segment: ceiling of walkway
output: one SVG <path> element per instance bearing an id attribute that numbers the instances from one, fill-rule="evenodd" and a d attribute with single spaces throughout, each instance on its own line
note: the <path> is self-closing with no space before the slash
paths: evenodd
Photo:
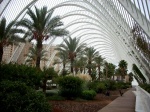
<path id="1" fill-rule="evenodd" d="M 94 46 L 101 55 L 107 59 L 107 61 L 116 64 L 122 59 L 127 60 L 129 64 L 129 68 L 132 68 L 132 64 L 135 63 L 139 65 L 138 61 L 134 58 L 131 57 L 130 53 L 132 49 L 130 47 L 131 33 L 130 33 L 134 23 L 136 23 L 134 21 L 124 8 L 121 5 L 118 1 L 119 0 L 11 0 L 5 10 L 2 14 L 0 18 L 5 17 L 8 21 L 8 22 L 16 18 L 18 20 L 25 16 L 26 10 L 22 10 L 28 5 L 30 6 L 28 7 L 34 8 L 33 6 L 41 7 L 43 6 L 47 6 L 49 10 L 53 8 L 55 9 L 54 14 L 53 16 L 57 15 L 61 15 L 64 26 L 67 30 L 69 30 L 71 37 L 77 37 L 81 38 L 81 42 L 86 42 L 88 46 Z M 62 42 L 62 38 L 57 38 L 54 42 L 53 44 L 58 44 Z M 9 0 L 5 0 L 0 4 L 6 4 Z"/>

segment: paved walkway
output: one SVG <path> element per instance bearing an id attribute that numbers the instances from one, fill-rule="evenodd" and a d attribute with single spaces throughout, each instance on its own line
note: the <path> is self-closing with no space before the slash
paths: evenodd
<path id="1" fill-rule="evenodd" d="M 131 92 L 136 90 L 133 88 L 129 90 L 123 94 L 124 95 L 117 98 L 109 104 L 97 112 L 135 112 L 135 102 L 136 98 L 133 92 Z"/>

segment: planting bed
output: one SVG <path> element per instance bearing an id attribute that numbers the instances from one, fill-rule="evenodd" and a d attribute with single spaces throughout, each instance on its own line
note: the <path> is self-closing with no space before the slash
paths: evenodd
<path id="1" fill-rule="evenodd" d="M 96 112 L 101 109 L 107 105 L 115 99 L 120 96 L 119 91 L 110 91 L 110 96 L 106 96 L 103 94 L 97 94 L 95 98 L 93 98 L 95 99 L 90 101 L 78 99 L 76 100 L 71 100 L 55 101 L 48 101 L 51 103 L 53 110 L 52 112 Z M 124 92 L 127 90 L 123 90 Z"/>

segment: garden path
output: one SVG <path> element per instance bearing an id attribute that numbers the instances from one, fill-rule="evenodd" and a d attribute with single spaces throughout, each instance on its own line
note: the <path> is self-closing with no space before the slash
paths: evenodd
<path id="1" fill-rule="evenodd" d="M 134 87 L 130 89 L 121 96 L 117 98 L 109 104 L 97 112 L 135 112 L 135 103 L 136 97 L 134 93 L 131 91 L 135 91 L 135 88 Z"/>

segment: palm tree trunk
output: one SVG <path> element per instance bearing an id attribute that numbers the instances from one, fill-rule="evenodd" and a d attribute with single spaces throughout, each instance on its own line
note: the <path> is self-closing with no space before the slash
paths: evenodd
<path id="1" fill-rule="evenodd" d="M 43 81 L 43 93 L 46 94 L 46 84 L 47 80 L 45 78 Z"/>
<path id="2" fill-rule="evenodd" d="M 88 65 L 89 63 L 89 68 L 88 69 L 90 70 L 88 70 L 90 77 L 91 75 L 91 61 L 89 61 Z"/>
<path id="3" fill-rule="evenodd" d="M 42 42 L 43 41 L 39 40 L 37 42 L 37 53 L 36 66 L 38 68 L 40 68 L 40 64 L 41 56 L 42 46 Z"/>
<path id="4" fill-rule="evenodd" d="M 0 45 L 0 64 L 2 61 L 3 51 L 3 47 L 1 43 Z"/>
<path id="5" fill-rule="evenodd" d="M 86 71 L 85 68 L 84 66 L 84 68 L 84 75 Z"/>
<path id="6" fill-rule="evenodd" d="M 100 68 L 98 65 L 98 70 L 99 80 L 100 82 L 100 75 L 101 77 Z"/>
<path id="7" fill-rule="evenodd" d="M 76 66 L 75 68 L 75 74 L 79 73 L 78 72 L 78 68 Z"/>
<path id="8" fill-rule="evenodd" d="M 71 60 L 71 73 L 73 73 L 73 60 Z"/>
<path id="9" fill-rule="evenodd" d="M 82 73 L 83 72 L 83 68 L 81 66 L 80 68 L 80 72 Z"/>

